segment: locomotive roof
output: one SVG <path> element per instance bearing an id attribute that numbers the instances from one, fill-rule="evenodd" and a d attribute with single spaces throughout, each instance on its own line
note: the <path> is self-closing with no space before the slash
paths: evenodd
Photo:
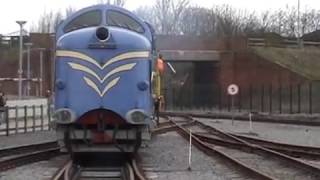
<path id="1" fill-rule="evenodd" d="M 65 26 L 69 24 L 72 20 L 80 15 L 84 14 L 84 13 L 96 10 L 99 10 L 103 12 L 109 11 L 111 10 L 120 12 L 125 14 L 131 17 L 139 23 L 144 29 L 148 29 L 147 25 L 143 22 L 143 20 L 138 17 L 133 13 L 121 7 L 116 6 L 107 4 L 97 4 L 99 5 L 95 5 L 91 6 L 81 9 L 74 13 L 62 22 L 59 26 L 56 33 L 56 37 L 57 39 L 63 35 L 64 34 L 65 34 L 64 30 L 63 30 Z"/>

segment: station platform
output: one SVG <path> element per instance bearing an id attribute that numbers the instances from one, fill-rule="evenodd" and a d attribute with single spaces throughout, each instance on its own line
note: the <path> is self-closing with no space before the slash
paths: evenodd
<path id="1" fill-rule="evenodd" d="M 26 145 L 42 143 L 47 142 L 54 141 L 56 140 L 56 136 L 55 131 L 38 131 L 36 132 L 30 132 L 26 133 L 18 134 L 7 136 L 0 136 L 0 149 L 15 147 Z"/>

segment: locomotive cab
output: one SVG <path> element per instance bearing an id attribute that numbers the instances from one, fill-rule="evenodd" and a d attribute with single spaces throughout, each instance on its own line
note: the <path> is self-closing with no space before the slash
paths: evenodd
<path id="1" fill-rule="evenodd" d="M 134 152 L 139 148 L 141 141 L 150 139 L 150 130 L 152 107 L 151 82 L 153 42 L 153 37 L 150 26 L 125 9 L 109 5 L 98 5 L 80 10 L 63 22 L 57 30 L 56 41 L 57 46 L 55 64 L 55 119 L 58 138 L 63 151 L 76 152 Z"/>

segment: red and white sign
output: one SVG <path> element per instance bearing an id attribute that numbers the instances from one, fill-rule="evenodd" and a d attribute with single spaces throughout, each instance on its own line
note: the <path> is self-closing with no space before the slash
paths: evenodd
<path id="1" fill-rule="evenodd" d="M 229 95 L 233 95 L 231 96 L 238 94 L 239 90 L 239 88 L 236 84 L 232 84 L 228 86 L 227 90 Z"/>

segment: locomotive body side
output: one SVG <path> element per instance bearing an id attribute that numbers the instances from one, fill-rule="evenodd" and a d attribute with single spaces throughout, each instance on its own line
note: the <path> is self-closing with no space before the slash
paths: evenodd
<path id="1" fill-rule="evenodd" d="M 76 152 L 131 152 L 136 151 L 142 141 L 150 138 L 149 126 L 151 122 L 152 104 L 151 90 L 152 52 L 152 35 L 147 25 L 128 11 L 117 7 L 106 5 L 98 5 L 81 10 L 62 23 L 57 32 L 56 68 L 55 85 L 55 115 L 58 138 L 63 151 Z M 87 24 L 80 24 L 81 20 L 90 22 Z"/>

